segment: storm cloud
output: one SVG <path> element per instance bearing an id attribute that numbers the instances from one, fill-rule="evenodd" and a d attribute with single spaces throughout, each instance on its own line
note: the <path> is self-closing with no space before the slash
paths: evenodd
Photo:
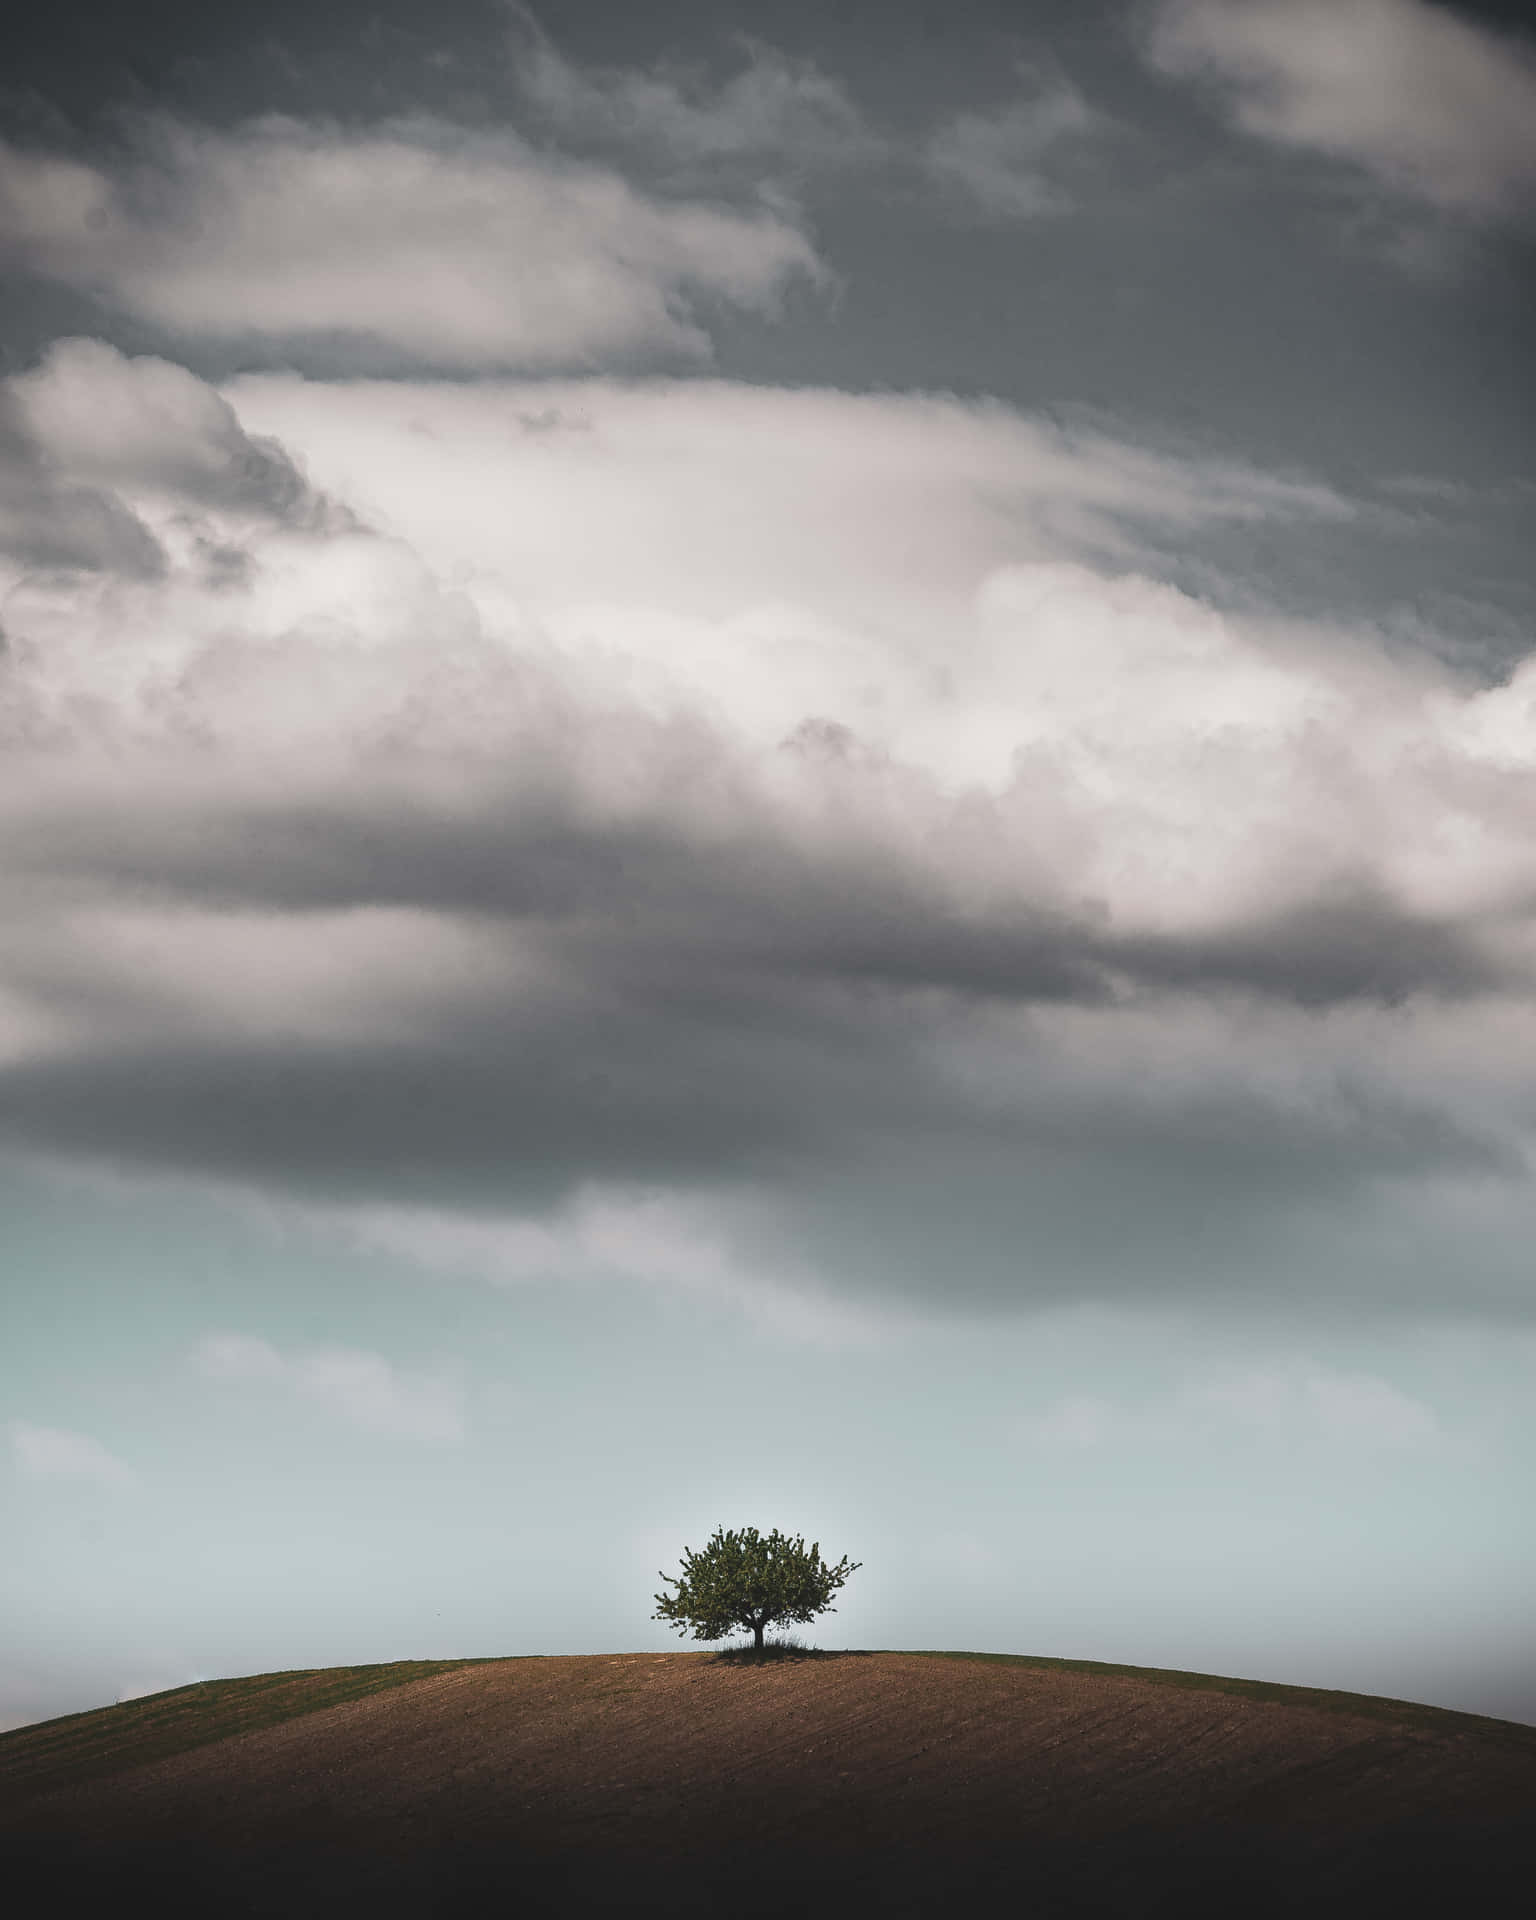
<path id="1" fill-rule="evenodd" d="M 1496 1064 L 1448 1083 L 1435 1051 L 1441 1031 L 1526 1018 L 1536 880 L 1524 828 L 1533 771 L 1516 730 L 1526 681 L 1489 688 L 1361 633 L 1230 615 L 1108 560 L 1150 522 L 1260 516 L 1281 527 L 1354 509 L 1305 479 L 1208 469 L 959 402 L 698 388 L 651 396 L 605 382 L 387 394 L 263 380 L 219 394 L 178 369 L 75 340 L 9 387 L 38 444 L 134 501 L 195 500 L 203 543 L 239 542 L 244 575 L 210 584 L 188 544 L 167 577 L 97 593 L 66 578 L 17 583 L 4 706 L 17 744 L 3 792 L 6 937 L 0 1131 L 15 1150 L 202 1175 L 318 1205 L 553 1220 L 591 1191 L 692 1193 L 785 1262 L 871 1283 L 843 1212 L 905 1216 L 906 1168 L 925 1166 L 939 1199 L 902 1231 L 886 1289 L 914 1295 L 947 1232 L 954 1301 L 1051 1296 L 1078 1283 L 1142 1289 L 1172 1275 L 1196 1204 L 1208 1239 L 1230 1248 L 1407 1180 L 1516 1181 L 1529 1120 L 1519 1088 Z M 1135 1215 L 1150 1239 L 1131 1276 L 1114 1222 Z M 919 432 L 927 462 L 907 469 L 890 453 Z"/>

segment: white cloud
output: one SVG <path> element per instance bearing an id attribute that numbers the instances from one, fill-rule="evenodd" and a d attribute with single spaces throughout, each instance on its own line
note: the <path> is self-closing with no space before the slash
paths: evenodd
<path id="1" fill-rule="evenodd" d="M 326 390 L 270 379 L 235 388 L 236 409 L 299 446 L 323 481 L 393 533 L 248 534 L 243 588 L 189 579 L 103 593 L 22 581 L 7 610 L 27 731 L 90 721 L 152 741 L 219 742 L 218 790 L 256 806 L 271 753 L 320 791 L 377 776 L 336 755 L 411 745 L 410 779 L 445 754 L 456 785 L 543 763 L 560 737 L 560 787 L 631 815 L 680 752 L 738 791 L 733 812 L 803 845 L 837 786 L 847 835 L 898 802 L 913 831 L 939 833 L 945 793 L 980 787 L 1006 801 L 994 817 L 996 857 L 1035 888 L 1105 899 L 1121 927 L 1168 933 L 1364 864 L 1435 911 L 1500 860 L 1517 884 L 1523 843 L 1485 814 L 1496 793 L 1484 786 L 1465 825 L 1423 783 L 1438 764 L 1518 751 L 1524 681 L 1468 701 L 1435 669 L 1389 665 L 1343 636 L 1297 636 L 1226 618 L 1152 579 L 1054 556 L 1090 542 L 1112 547 L 1125 523 L 1347 514 L 1347 503 L 1305 483 L 1157 457 L 1093 436 L 1053 433 L 1000 407 L 704 386 Z M 362 919 L 323 944 L 262 924 L 260 907 L 217 906 L 224 931 L 187 903 L 158 939 L 139 905 L 73 926 L 71 941 L 165 979 L 193 1012 L 197 974 L 220 996 L 259 976 L 237 960 L 243 936 L 268 954 L 308 1024 L 326 951 L 358 960 L 375 946 Z M 201 763 L 160 762 L 136 803 L 168 823 L 193 801 Z M 990 855 L 954 840 L 923 883 L 985 892 L 1000 883 Z M 840 724 L 856 741 L 852 760 L 777 751 L 809 719 Z M 1411 830 L 1373 838 L 1384 778 L 1397 783 Z M 97 813 L 109 808 L 110 767 L 77 765 L 70 778 Z M 399 950 L 458 947 L 472 975 L 476 934 L 438 936 L 424 922 Z M 1340 838 L 1338 800 L 1368 787 L 1377 797 Z M 139 365 L 95 363 L 138 396 Z M 536 405 L 580 426 L 520 426 Z M 104 376 L 91 389 L 113 419 Z"/>
<path id="2" fill-rule="evenodd" d="M 381 1205 L 308 1212 L 302 1217 L 319 1230 L 441 1273 L 468 1275 L 505 1286 L 616 1282 L 699 1307 L 734 1311 L 780 1339 L 833 1349 L 878 1347 L 914 1333 L 922 1322 L 910 1314 L 853 1305 L 832 1296 L 805 1270 L 770 1270 L 742 1255 L 731 1204 L 662 1190 L 622 1190 L 584 1185 L 551 1218 L 530 1220 Z"/>
<path id="3" fill-rule="evenodd" d="M 1106 124 L 1064 75 L 1031 86 L 1025 96 L 990 109 L 965 111 L 948 120 L 931 135 L 923 154 L 926 171 L 937 184 L 972 209 L 997 220 L 1026 220 L 1067 211 L 1074 201 L 1060 177 L 1060 149 L 1099 133 Z"/>
<path id="4" fill-rule="evenodd" d="M 791 279 L 823 274 L 811 241 L 780 211 L 653 199 L 611 172 L 554 158 L 507 134 L 469 134 L 420 118 L 359 132 L 270 117 L 227 131 L 153 122 L 128 172 L 118 178 L 71 159 L 0 146 L 0 254 L 179 334 L 229 338 L 348 339 L 446 368 L 544 368 L 706 359 L 711 347 L 700 304 L 712 301 L 772 313 Z"/>
<path id="5" fill-rule="evenodd" d="M 775 739 L 829 696 L 858 706 L 837 716 L 862 729 L 891 691 L 882 682 L 911 669 L 930 708 L 936 677 L 964 670 L 964 639 L 955 632 L 986 575 L 1013 562 L 1112 553 L 1128 566 L 1141 557 L 1140 527 L 1190 528 L 1219 521 L 1349 519 L 1352 505 L 1327 487 L 1222 461 L 1167 458 L 1088 429 L 1056 428 L 995 402 L 745 387 L 721 382 L 558 382 L 458 390 L 391 383 L 323 386 L 276 377 L 237 382 L 229 392 L 243 419 L 301 449 L 318 481 L 357 505 L 373 523 L 405 535 L 441 577 L 465 583 L 490 621 L 532 616 L 573 662 L 600 654 L 616 676 L 618 626 L 624 660 L 687 656 L 689 675 L 713 672 L 734 713 L 772 701 Z"/>
<path id="6" fill-rule="evenodd" d="M 302 526 L 323 524 L 327 508 L 312 493 L 290 457 L 274 442 L 246 434 L 230 404 L 212 387 L 177 364 L 149 356 L 130 358 L 98 339 L 70 338 L 52 342 L 39 366 L 8 381 L 20 421 L 52 470 L 67 472 L 72 479 L 199 502 L 237 512 L 253 513 Z M 331 518 L 345 528 L 347 518 L 332 507 Z"/>
<path id="7" fill-rule="evenodd" d="M 14 1460 L 20 1472 L 32 1479 L 58 1479 L 87 1481 L 116 1491 L 137 1486 L 140 1477 L 133 1469 L 90 1436 L 73 1430 L 34 1425 L 14 1419 L 10 1424 Z"/>
<path id="8" fill-rule="evenodd" d="M 1452 213 L 1497 220 L 1536 210 L 1536 46 L 1425 0 L 1162 0 L 1151 15 L 1146 47 L 1153 64 L 1173 77 L 1208 80 L 1223 93 L 1235 124 L 1251 134 L 1354 163 L 1382 184 Z"/>
<path id="9" fill-rule="evenodd" d="M 445 1380 L 398 1372 L 386 1358 L 372 1351 L 338 1348 L 304 1348 L 285 1355 L 261 1338 L 225 1332 L 204 1337 L 196 1350 L 193 1362 L 210 1379 L 268 1387 L 312 1401 L 337 1418 L 362 1429 L 437 1444 L 458 1444 L 467 1432 L 461 1390 Z"/>

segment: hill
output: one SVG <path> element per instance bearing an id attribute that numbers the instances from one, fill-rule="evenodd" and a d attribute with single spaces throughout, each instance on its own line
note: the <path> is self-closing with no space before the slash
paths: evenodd
<path id="1" fill-rule="evenodd" d="M 843 1651 L 758 1663 L 704 1653 L 529 1658 L 329 1670 L 214 1683 L 0 1735 L 0 1847 L 24 1914 L 80 1911 L 138 1896 L 158 1914 L 244 1915 L 558 1913 L 828 1913 L 875 1901 L 883 1913 L 940 1914 L 1000 1900 L 1034 1915 L 1466 1911 L 1510 1895 L 1536 1864 L 1536 1729 L 1397 1702 L 1227 1679 L 995 1656 Z"/>

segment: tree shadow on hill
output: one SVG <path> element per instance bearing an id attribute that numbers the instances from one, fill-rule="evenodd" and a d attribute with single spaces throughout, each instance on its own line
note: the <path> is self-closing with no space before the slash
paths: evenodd
<path id="1" fill-rule="evenodd" d="M 866 1658 L 870 1655 L 863 1649 L 824 1649 L 807 1646 L 792 1636 L 767 1637 L 760 1653 L 749 1641 L 715 1652 L 711 1663 L 732 1666 L 756 1666 L 768 1663 L 818 1661 L 834 1661 L 850 1658 Z"/>

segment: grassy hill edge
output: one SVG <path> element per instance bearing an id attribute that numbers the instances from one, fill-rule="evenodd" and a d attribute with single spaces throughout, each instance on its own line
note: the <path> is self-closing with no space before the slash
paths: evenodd
<path id="1" fill-rule="evenodd" d="M 40 1722 L 0 1734 L 0 1800 L 11 1800 L 77 1785 L 440 1674 L 495 1661 L 488 1659 L 415 1660 L 351 1667 L 288 1670 L 253 1676 L 203 1681 L 121 1703 Z"/>
<path id="2" fill-rule="evenodd" d="M 53 1719 L 0 1734 L 0 1801 L 16 1801 L 95 1780 L 424 1679 L 470 1667 L 547 1656 L 525 1655 L 394 1662 L 368 1666 L 289 1670 L 253 1676 L 198 1682 L 134 1700 Z M 1043 1656 L 925 1649 L 900 1651 L 909 1656 L 1133 1678 L 1175 1688 L 1220 1692 L 1251 1700 L 1361 1716 L 1453 1735 L 1471 1735 L 1536 1752 L 1536 1727 L 1390 1698 L 1206 1674 Z M 683 1657 L 710 1658 L 707 1654 L 685 1653 Z"/>

